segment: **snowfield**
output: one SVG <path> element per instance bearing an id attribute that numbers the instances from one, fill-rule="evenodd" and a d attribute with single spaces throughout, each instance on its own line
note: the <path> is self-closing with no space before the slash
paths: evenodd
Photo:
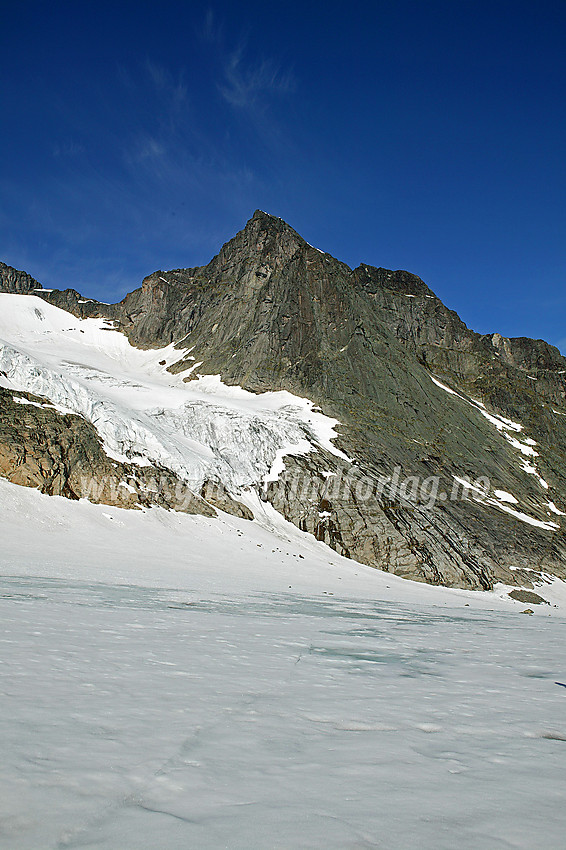
<path id="1" fill-rule="evenodd" d="M 566 786 L 563 767 L 566 744 L 566 688 L 563 646 L 565 622 L 559 607 L 535 606 L 535 617 L 520 613 L 526 605 L 505 598 L 504 587 L 491 594 L 449 590 L 408 582 L 341 558 L 286 522 L 267 506 L 262 525 L 224 515 L 215 520 L 155 510 L 128 511 L 45 496 L 0 480 L 1 571 L 0 845 L 7 850 L 78 848 L 187 850 L 353 849 L 492 850 L 511 848 L 557 850 L 564 845 Z M 564 586 L 557 582 L 543 591 L 560 602 Z"/>

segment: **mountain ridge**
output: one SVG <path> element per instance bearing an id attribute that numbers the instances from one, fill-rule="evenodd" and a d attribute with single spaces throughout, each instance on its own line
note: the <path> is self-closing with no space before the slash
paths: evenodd
<path id="1" fill-rule="evenodd" d="M 142 351 L 176 345 L 180 355 L 165 367 L 189 384 L 201 375 L 220 375 L 223 383 L 256 393 L 285 391 L 308 399 L 340 423 L 335 444 L 352 461 L 347 463 L 325 455 L 287 456 L 279 479 L 269 483 L 263 494 L 285 517 L 347 556 L 414 579 L 460 586 L 491 587 L 496 580 L 529 585 L 533 571 L 565 576 L 566 554 L 559 509 L 566 494 L 565 358 L 545 341 L 474 333 L 414 274 L 361 265 L 354 269 L 309 244 L 284 221 L 259 210 L 206 266 L 154 272 L 118 304 L 104 305 L 72 291 L 27 290 L 80 318 L 106 318 Z M 401 498 L 372 497 L 361 502 L 352 491 L 330 499 L 327 472 L 378 481 L 399 469 L 404 479 L 440 477 L 442 493 L 451 493 L 456 480 L 490 479 L 489 502 L 464 499 L 437 501 L 432 508 Z M 309 482 L 311 495 L 303 498 L 292 483 L 299 477 Z"/>

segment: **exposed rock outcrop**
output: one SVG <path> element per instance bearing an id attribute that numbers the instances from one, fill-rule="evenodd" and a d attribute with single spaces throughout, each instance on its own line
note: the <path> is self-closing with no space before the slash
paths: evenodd
<path id="1" fill-rule="evenodd" d="M 24 271 L 20 271 L 0 261 L 0 292 L 15 294 L 27 294 L 36 290 L 42 289 L 41 285 L 30 275 Z"/>

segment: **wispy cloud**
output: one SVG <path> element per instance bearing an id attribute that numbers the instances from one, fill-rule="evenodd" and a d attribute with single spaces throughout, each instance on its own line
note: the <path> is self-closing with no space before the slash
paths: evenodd
<path id="1" fill-rule="evenodd" d="M 258 62 L 254 62 L 246 58 L 246 44 L 243 42 L 229 54 L 224 66 L 224 81 L 219 85 L 219 89 L 224 99 L 232 106 L 238 108 L 248 108 L 256 106 L 264 95 L 284 95 L 293 91 L 295 87 L 294 79 L 290 71 L 284 71 L 270 59 L 263 59 Z"/>
<path id="2" fill-rule="evenodd" d="M 166 154 L 166 147 L 157 138 L 143 134 L 133 141 L 133 149 L 128 150 L 126 157 L 134 163 L 140 163 L 149 159 L 154 160 L 163 158 Z"/>
<path id="3" fill-rule="evenodd" d="M 222 23 L 218 18 L 213 9 L 209 8 L 206 13 L 204 20 L 200 28 L 197 28 L 197 34 L 201 39 L 203 41 L 210 44 L 219 44 L 223 42 L 224 38 L 224 28 Z"/>
<path id="4" fill-rule="evenodd" d="M 269 93 L 288 91 L 293 82 L 267 59 L 254 66 L 244 59 L 245 49 L 243 41 L 240 46 L 228 53 L 222 47 L 217 53 L 221 61 L 215 65 L 214 55 L 208 70 L 209 86 L 222 90 L 222 99 L 216 104 L 215 125 L 210 124 L 210 113 L 201 116 L 189 96 L 182 72 L 175 75 L 161 64 L 148 59 L 136 74 L 129 70 L 127 74 L 120 72 L 129 95 L 135 91 L 138 102 L 143 99 L 144 109 L 138 110 L 122 140 L 123 160 L 131 181 L 142 182 L 145 192 L 151 187 L 156 194 L 177 198 L 184 192 L 187 198 L 206 195 L 227 198 L 232 194 L 241 199 L 253 193 L 261 183 L 259 146 L 252 164 L 237 151 L 247 147 L 250 132 L 263 142 L 263 150 L 272 149 L 268 137 L 276 137 L 275 121 L 261 98 Z M 207 17 L 204 30 L 207 39 L 219 44 L 222 38 L 222 27 L 211 12 Z M 234 125 L 231 107 L 247 108 L 245 135 L 239 125 Z"/>
<path id="5" fill-rule="evenodd" d="M 146 72 L 155 90 L 162 95 L 166 97 L 170 105 L 176 108 L 180 108 L 185 107 L 188 103 L 188 88 L 183 75 L 182 71 L 176 76 L 171 73 L 167 68 L 147 58 L 145 65 Z"/>
<path id="6" fill-rule="evenodd" d="M 85 152 L 85 146 L 76 142 L 72 138 L 64 141 L 58 142 L 53 146 L 53 155 L 55 158 L 64 157 L 75 157 L 80 155 Z"/>
<path id="7" fill-rule="evenodd" d="M 134 109 L 130 103 L 128 111 L 132 118 L 121 139 L 124 162 L 128 168 L 142 166 L 160 179 L 168 168 L 168 159 L 177 157 L 189 134 L 191 105 L 183 70 L 173 73 L 166 67 L 148 58 L 136 73 L 131 70 L 120 69 L 119 78 L 129 98 L 134 98 Z"/>
<path id="8" fill-rule="evenodd" d="M 249 167 L 251 151 L 253 151 L 253 168 L 259 174 L 270 174 L 270 179 L 279 180 L 273 166 L 276 161 L 291 161 L 301 153 L 294 143 L 294 100 L 292 96 L 297 88 L 297 81 L 292 68 L 284 63 L 279 55 L 265 53 L 263 40 L 254 37 L 253 20 L 235 33 L 213 9 L 209 9 L 197 31 L 203 50 L 204 59 L 208 66 L 204 75 L 210 84 L 212 101 L 218 114 L 222 133 L 215 132 L 215 141 L 228 159 L 238 151 Z"/>
<path id="9" fill-rule="evenodd" d="M 224 101 L 236 109 L 252 109 L 264 104 L 269 97 L 289 94 L 295 90 L 296 83 L 292 72 L 270 57 L 254 55 L 250 46 L 251 40 L 249 34 L 241 33 L 235 44 L 225 37 L 225 25 L 212 8 L 208 9 L 198 35 L 203 42 L 214 47 L 219 61 L 219 79 L 217 87 Z"/>

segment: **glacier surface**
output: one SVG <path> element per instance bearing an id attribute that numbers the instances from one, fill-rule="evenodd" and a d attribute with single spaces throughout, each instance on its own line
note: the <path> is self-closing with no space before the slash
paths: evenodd
<path id="1" fill-rule="evenodd" d="M 0 843 L 4 850 L 80 848 L 239 850 L 357 850 L 371 847 L 430 850 L 562 849 L 566 823 L 564 764 L 566 687 L 562 638 L 565 622 L 560 609 L 540 605 L 532 618 L 520 613 L 525 605 L 505 598 L 504 588 L 492 593 L 449 590 L 407 582 L 339 557 L 268 509 L 262 525 L 222 515 L 216 520 L 151 509 L 144 513 L 47 496 L 0 480 L 0 671 L 2 759 L 0 763 Z"/>

